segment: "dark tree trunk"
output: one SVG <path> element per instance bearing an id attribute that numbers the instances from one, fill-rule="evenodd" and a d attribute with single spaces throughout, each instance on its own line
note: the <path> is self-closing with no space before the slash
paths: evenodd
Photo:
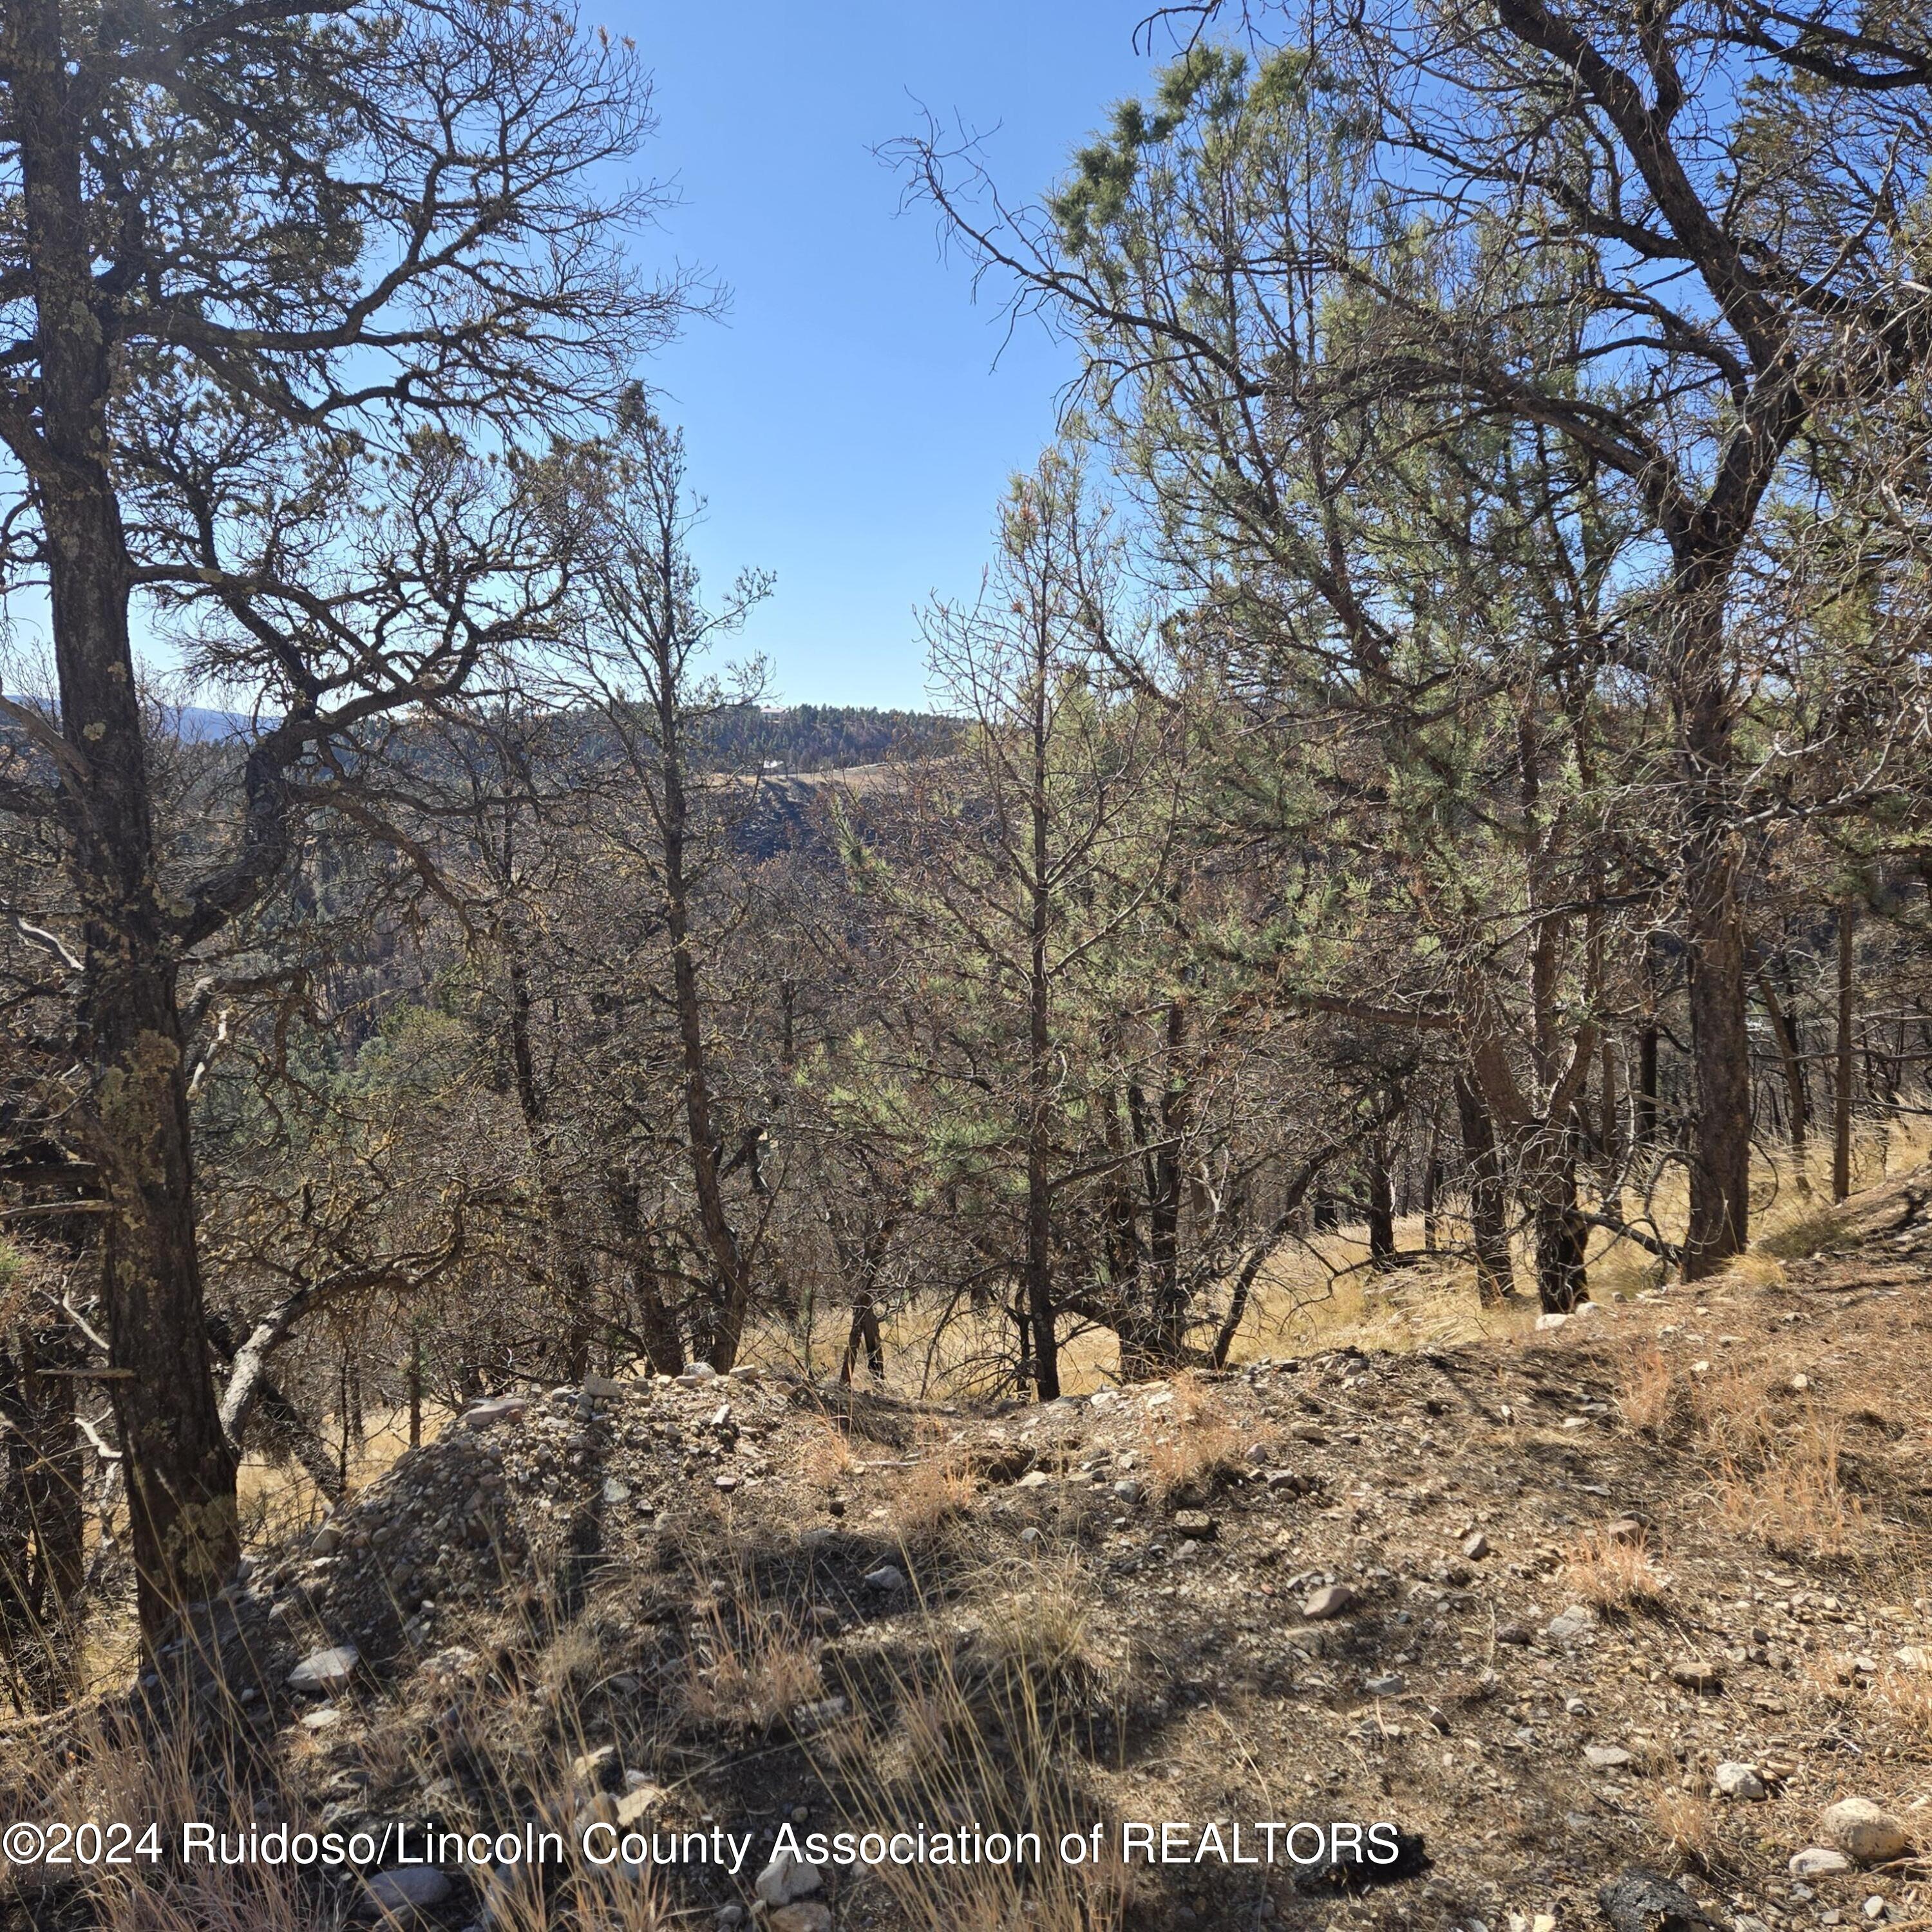
<path id="1" fill-rule="evenodd" d="M 1500 1301 L 1514 1292 L 1502 1160 L 1492 1121 L 1474 1079 L 1460 1072 L 1455 1079 L 1455 1096 L 1466 1166 L 1471 1231 L 1480 1300 L 1486 1304 Z"/>
<path id="2" fill-rule="evenodd" d="M 1751 1100 L 1743 923 L 1737 895 L 1737 836 L 1731 793 L 1732 699 L 1723 665 L 1723 568 L 1708 563 L 1681 570 L 1675 594 L 1678 628 L 1672 680 L 1685 825 L 1682 856 L 1694 1082 L 1694 1126 L 1690 1152 L 1690 1199 L 1682 1270 L 1687 1282 L 1713 1275 L 1745 1246 L 1748 1234 Z"/>
<path id="3" fill-rule="evenodd" d="M 1371 1268 L 1378 1271 L 1392 1268 L 1396 1258 L 1394 1201 L 1387 1135 L 1378 1133 L 1370 1143 L 1366 1171 L 1366 1228 Z"/>
<path id="4" fill-rule="evenodd" d="M 1588 1228 L 1578 1208 L 1576 1178 L 1577 1136 L 1572 1131 L 1561 1136 L 1561 1143 L 1538 1177 L 1534 1222 L 1539 1300 L 1544 1312 L 1568 1313 L 1587 1298 L 1586 1256 Z"/>
<path id="5" fill-rule="evenodd" d="M 206 1345 L 182 1031 L 176 998 L 176 949 L 156 867 L 147 768 L 128 630 L 129 560 L 108 456 L 107 409 L 113 374 L 91 268 L 78 146 L 65 98 L 70 80 L 58 0 L 21 0 L 6 10 L 5 40 L 30 256 L 40 376 L 34 484 L 46 537 L 50 610 L 65 745 L 61 795 L 85 942 L 80 1017 L 82 1052 L 94 1075 L 93 1144 L 111 1208 L 104 1217 L 104 1286 L 111 1366 L 127 1372 L 110 1384 L 128 1460 L 130 1523 L 142 1630 L 151 1647 L 164 1636 L 182 1607 L 215 1594 L 232 1573 L 239 1551 L 233 1454 L 220 1424 Z"/>
<path id="6" fill-rule="evenodd" d="M 1837 988 L 1832 1190 L 1834 1201 L 1844 1201 L 1850 1192 L 1854 1050 L 1853 1039 L 1853 964 L 1856 902 L 1848 897 L 1840 905 L 1838 922 Z"/>

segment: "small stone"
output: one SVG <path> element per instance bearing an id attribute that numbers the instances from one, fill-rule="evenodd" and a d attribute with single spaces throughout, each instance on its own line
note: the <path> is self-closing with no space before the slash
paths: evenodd
<path id="1" fill-rule="evenodd" d="M 1554 1617 L 1546 1627 L 1546 1634 L 1562 1642 L 1574 1642 L 1592 1628 L 1596 1620 L 1593 1612 L 1583 1605 L 1571 1605 Z"/>
<path id="2" fill-rule="evenodd" d="M 1036 1553 L 1044 1548 L 1046 1541 L 1044 1532 L 1036 1526 L 1029 1526 L 1021 1532 L 1019 1541 L 1030 1552 Z"/>
<path id="3" fill-rule="evenodd" d="M 1328 1620 L 1344 1615 L 1355 1606 L 1355 1594 L 1348 1586 L 1338 1584 L 1323 1586 L 1312 1592 L 1303 1603 L 1303 1616 L 1310 1621 Z"/>
<path id="4" fill-rule="evenodd" d="M 299 1720 L 303 1727 L 311 1732 L 317 1732 L 334 1726 L 340 1722 L 341 1713 L 334 1705 L 325 1705 L 306 1714 Z"/>
<path id="5" fill-rule="evenodd" d="M 1722 1671 L 1714 1664 L 1691 1659 L 1676 1661 L 1670 1666 L 1670 1677 L 1678 1685 L 1701 1694 L 1713 1694 L 1720 1690 L 1723 1686 Z"/>
<path id="6" fill-rule="evenodd" d="M 720 1932 L 736 1932 L 736 1928 L 742 1925 L 747 1916 L 744 1906 L 732 1901 L 718 1908 L 715 1922 Z"/>
<path id="7" fill-rule="evenodd" d="M 666 1788 L 634 1772 L 626 1773 L 626 1789 L 616 1801 L 614 1820 L 620 1833 L 638 1828 L 668 1801 L 670 1795 Z M 640 1780 L 634 1784 L 629 1781 L 634 1778 Z"/>
<path id="8" fill-rule="evenodd" d="M 1022 1490 L 1036 1490 L 1047 1486 L 1052 1479 L 1045 1471 L 1035 1469 L 1028 1472 L 1018 1478 L 1016 1486 Z"/>
<path id="9" fill-rule="evenodd" d="M 602 1404 L 620 1399 L 626 1394 L 627 1384 L 613 1378 L 596 1374 L 585 1376 L 580 1386 L 582 1393 Z"/>
<path id="10" fill-rule="evenodd" d="M 464 1412 L 459 1420 L 464 1428 L 473 1430 L 484 1430 L 501 1422 L 519 1420 L 526 1413 L 530 1406 L 528 1397 L 512 1394 L 477 1402 Z"/>
<path id="11" fill-rule="evenodd" d="M 328 1696 L 346 1688 L 351 1681 L 360 1656 L 355 1644 L 346 1643 L 313 1652 L 298 1664 L 286 1678 L 288 1687 L 300 1693 Z"/>
<path id="12" fill-rule="evenodd" d="M 1552 1312 L 1539 1315 L 1534 1324 L 1535 1328 L 1539 1330 L 1553 1330 L 1562 1328 L 1569 1318 L 1566 1313 Z"/>
<path id="13" fill-rule="evenodd" d="M 573 1778 L 580 1784 L 598 1787 L 616 1780 L 621 1768 L 621 1758 L 616 1745 L 605 1744 L 574 1758 L 572 1769 Z"/>
<path id="14" fill-rule="evenodd" d="M 1850 1861 L 1840 1851 L 1834 1848 L 1813 1847 L 1800 1851 L 1788 1861 L 1788 1870 L 1793 1878 L 1802 1880 L 1832 1876 L 1850 1870 Z"/>
<path id="15" fill-rule="evenodd" d="M 1876 1922 L 1884 1921 L 1888 1916 L 1888 1906 L 1882 1895 L 1873 1894 L 1865 1900 L 1862 1908 L 1863 1916 L 1869 1922 Z"/>
<path id="16" fill-rule="evenodd" d="M 1802 1372 L 1793 1375 L 1790 1380 L 1789 1388 L 1794 1393 L 1802 1394 L 1808 1391 L 1811 1385 L 1809 1377 Z"/>
<path id="17" fill-rule="evenodd" d="M 1853 1796 L 1833 1804 L 1822 1814 L 1821 1822 L 1825 1838 L 1861 1866 L 1880 1864 L 1900 1856 L 1910 1848 L 1911 1838 L 1899 1820 L 1868 1799 Z"/>
<path id="18" fill-rule="evenodd" d="M 694 1361 L 675 1378 L 678 1384 L 688 1388 L 701 1387 L 718 1379 L 718 1370 L 708 1362 L 700 1360 Z"/>
<path id="19" fill-rule="evenodd" d="M 341 1531 L 332 1523 L 326 1523 L 316 1532 L 310 1541 L 310 1549 L 312 1554 L 318 1557 L 326 1557 L 334 1554 L 342 1543 Z"/>
<path id="20" fill-rule="evenodd" d="M 818 1868 L 787 1850 L 779 1852 L 758 1874 L 753 1884 L 757 1898 L 770 1906 L 779 1907 L 812 1896 L 822 1888 L 822 1875 Z"/>
<path id="21" fill-rule="evenodd" d="M 1375 1697 L 1393 1697 L 1400 1695 L 1406 1689 L 1406 1679 L 1399 1673 L 1387 1673 L 1368 1678 L 1364 1682 L 1365 1694 Z"/>
<path id="22" fill-rule="evenodd" d="M 1177 1512 L 1172 1520 L 1174 1531 L 1183 1538 L 1212 1540 L 1217 1535 L 1219 1526 L 1216 1519 L 1208 1512 L 1197 1510 L 1183 1510 Z"/>
<path id="23" fill-rule="evenodd" d="M 808 1900 L 786 1905 L 772 1912 L 765 1921 L 770 1932 L 831 1932 L 832 1921 L 829 1908 L 818 1900 Z"/>
<path id="24" fill-rule="evenodd" d="M 908 1587 L 908 1580 L 904 1574 L 895 1566 L 887 1563 L 865 1574 L 862 1580 L 868 1588 L 884 1594 L 894 1594 L 903 1592 Z"/>
<path id="25" fill-rule="evenodd" d="M 448 1875 L 436 1868 L 424 1866 L 404 1868 L 380 1873 L 369 1880 L 355 1910 L 358 1918 L 372 1919 L 386 1913 L 394 1916 L 434 1908 L 446 1900 L 454 1888 Z"/>
<path id="26" fill-rule="evenodd" d="M 1600 1888 L 1597 1894 L 1599 1906 L 1616 1932 L 1705 1932 L 1713 1923 L 1684 1890 L 1672 1881 L 1641 1868 L 1631 1868 Z"/>
<path id="27" fill-rule="evenodd" d="M 1712 1774 L 1712 1786 L 1718 1794 L 1728 1798 L 1744 1802 L 1759 1802 L 1768 1796 L 1766 1786 L 1755 1764 L 1728 1761 L 1718 1763 Z"/>
<path id="28" fill-rule="evenodd" d="M 606 1479 L 602 1489 L 602 1499 L 607 1505 L 619 1505 L 628 1501 L 632 1493 L 629 1486 L 620 1479 L 614 1476 Z"/>
<path id="29" fill-rule="evenodd" d="M 1621 1769 L 1627 1767 L 1635 1761 L 1630 1750 L 1618 1747 L 1592 1744 L 1585 1747 L 1583 1754 L 1587 1762 L 1594 1768 L 1601 1771 Z"/>
<path id="30" fill-rule="evenodd" d="M 1460 1547 L 1462 1556 L 1471 1561 L 1481 1561 L 1490 1554 L 1490 1546 L 1486 1534 L 1480 1529 L 1472 1532 L 1462 1540 Z"/>
<path id="31" fill-rule="evenodd" d="M 1142 1500 L 1145 1493 L 1144 1485 L 1136 1479 L 1124 1478 L 1112 1484 L 1112 1493 L 1116 1499 L 1129 1504 L 1136 1504 Z"/>

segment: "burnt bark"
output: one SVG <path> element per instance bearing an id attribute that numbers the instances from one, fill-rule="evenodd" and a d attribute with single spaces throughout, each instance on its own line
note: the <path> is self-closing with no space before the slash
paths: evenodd
<path id="1" fill-rule="evenodd" d="M 1486 1304 L 1498 1303 L 1514 1293 L 1502 1162 L 1493 1123 L 1473 1078 L 1460 1072 L 1455 1078 L 1454 1091 L 1467 1176 L 1471 1232 L 1480 1300 Z"/>

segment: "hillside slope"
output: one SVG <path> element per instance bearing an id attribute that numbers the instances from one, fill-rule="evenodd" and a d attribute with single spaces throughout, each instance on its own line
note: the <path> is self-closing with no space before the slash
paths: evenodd
<path id="1" fill-rule="evenodd" d="M 402 1462 L 306 1548 L 272 1553 L 235 1596 L 220 1658 L 224 1718 L 256 1745 L 226 1771 L 225 1802 L 322 1828 L 556 1828 L 572 1840 L 588 1820 L 750 1844 L 735 1875 L 710 1856 L 646 1870 L 443 1863 L 446 1883 L 418 1872 L 422 1924 L 646 1926 L 672 1911 L 754 1914 L 776 1932 L 907 1925 L 1418 1927 L 1666 1924 L 1670 1893 L 1599 1890 L 1638 1868 L 1721 1927 L 1925 1922 L 1932 1890 L 1910 1856 L 1794 1878 L 1793 1856 L 1831 1845 L 1826 1808 L 1858 1797 L 1932 1843 L 1932 1659 L 1924 1564 L 1932 1504 L 1932 1240 L 1924 1174 L 1856 1199 L 1812 1256 L 1591 1312 L 1516 1342 L 1400 1355 L 1340 1352 L 995 1414 L 899 1404 L 769 1376 L 601 1383 L 485 1412 Z M 17 1923 L 326 1924 L 372 1904 L 353 1873 L 219 1874 L 163 1863 L 139 1874 L 148 1917 L 43 1866 L 16 1869 Z M 829 1867 L 818 1889 L 776 1905 L 752 1894 L 776 1834 L 861 1826 L 1041 1828 L 1103 1827 L 1102 1864 Z M 182 1808 L 187 1791 L 141 1784 L 140 1706 L 114 1705 L 14 1734 L 10 1815 L 103 1800 Z M 1390 1870 L 1246 1863 L 1267 1822 L 1390 1822 L 1407 1836 Z M 1181 1825 L 1186 1862 L 1118 1868 L 1120 1826 Z M 326 1696 L 287 1684 L 298 1659 L 345 1645 L 342 1684 Z"/>

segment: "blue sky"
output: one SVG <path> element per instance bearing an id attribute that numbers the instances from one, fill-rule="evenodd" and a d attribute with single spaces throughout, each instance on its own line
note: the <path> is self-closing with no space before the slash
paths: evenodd
<path id="1" fill-rule="evenodd" d="M 992 290 L 974 302 L 968 266 L 944 257 L 930 209 L 898 213 L 902 184 L 870 151 L 919 124 L 922 108 L 979 130 L 1003 193 L 1027 199 L 1048 185 L 1115 100 L 1142 89 L 1151 68 L 1132 43 L 1152 0 L 977 0 L 970 5 L 856 0 L 832 8 L 770 0 L 667 6 L 650 0 L 590 0 L 585 19 L 632 36 L 656 75 L 659 130 L 641 171 L 674 178 L 682 201 L 645 246 L 709 268 L 732 292 L 726 321 L 696 323 L 646 372 L 663 393 L 663 412 L 685 425 L 692 478 L 710 502 L 698 556 L 717 590 L 745 563 L 773 569 L 777 592 L 747 627 L 740 648 L 765 654 L 784 701 L 920 706 L 926 694 L 914 612 L 933 593 L 970 594 L 986 554 L 999 494 L 1052 435 L 1057 393 L 1075 367 L 1071 351 L 1026 323 L 1009 340 Z"/>

